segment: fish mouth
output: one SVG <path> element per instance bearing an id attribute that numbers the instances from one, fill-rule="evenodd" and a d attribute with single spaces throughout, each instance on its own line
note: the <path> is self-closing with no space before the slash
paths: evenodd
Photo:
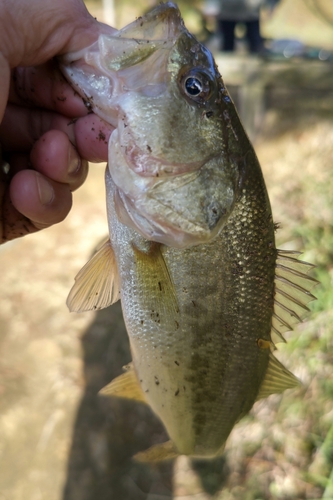
<path id="1" fill-rule="evenodd" d="M 145 86 L 149 80 L 149 90 L 156 93 L 160 87 L 164 88 L 166 81 L 160 77 L 161 71 L 155 71 L 154 62 L 160 68 L 166 64 L 167 52 L 175 44 L 182 33 L 187 32 L 177 6 L 172 1 L 158 5 L 157 7 L 120 30 L 116 30 L 106 25 L 101 28 L 101 32 L 97 40 L 90 46 L 78 51 L 66 54 L 58 58 L 60 68 L 64 75 L 96 114 L 116 128 L 118 121 L 117 97 L 125 91 L 132 90 Z M 137 72 L 131 76 L 131 68 L 144 64 L 144 71 L 141 71 L 142 76 Z"/>

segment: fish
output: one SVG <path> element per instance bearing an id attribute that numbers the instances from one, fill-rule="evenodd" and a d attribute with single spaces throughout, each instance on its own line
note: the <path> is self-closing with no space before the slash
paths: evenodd
<path id="1" fill-rule="evenodd" d="M 211 53 L 186 29 L 177 5 L 168 2 L 161 4 L 119 31 L 101 34 L 96 42 L 82 51 L 63 56 L 59 63 L 62 71 L 75 90 L 88 102 L 94 112 L 114 127 L 108 146 L 109 155 L 105 178 L 109 238 L 78 274 L 67 300 L 69 310 L 78 312 L 105 308 L 120 299 L 131 348 L 132 361 L 122 374 L 101 390 L 102 395 L 132 399 L 149 406 L 164 424 L 171 440 L 140 452 L 133 458 L 143 462 L 166 460 L 182 455 L 209 459 L 222 454 L 228 437 L 237 422 L 248 413 L 256 401 L 300 385 L 300 381 L 274 356 L 275 344 L 284 341 L 284 333 L 292 329 L 309 309 L 307 305 L 314 297 L 310 291 L 317 282 L 308 273 L 314 266 L 300 260 L 298 252 L 277 249 L 275 243 L 275 226 L 263 175 L 255 152 L 243 127 Z"/>

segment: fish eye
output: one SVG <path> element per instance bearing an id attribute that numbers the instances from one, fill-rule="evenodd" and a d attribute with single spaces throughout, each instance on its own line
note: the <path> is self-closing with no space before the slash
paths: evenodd
<path id="1" fill-rule="evenodd" d="M 189 96 L 199 96 L 203 89 L 203 87 L 202 83 L 198 78 L 189 76 L 185 81 L 184 86 L 186 91 Z"/>
<path id="2" fill-rule="evenodd" d="M 201 71 L 197 69 L 193 69 L 183 76 L 181 80 L 181 86 L 186 96 L 192 100 L 201 103 L 208 99 L 211 93 L 211 79 L 202 69 Z"/>

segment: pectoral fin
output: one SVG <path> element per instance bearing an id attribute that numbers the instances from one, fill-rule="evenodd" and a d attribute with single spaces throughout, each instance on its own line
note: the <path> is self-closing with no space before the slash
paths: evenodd
<path id="1" fill-rule="evenodd" d="M 114 252 L 109 239 L 93 256 L 81 270 L 75 278 L 75 283 L 72 288 L 67 299 L 67 305 L 71 312 L 80 312 L 105 308 L 115 302 L 119 299 L 119 279 Z"/>
<path id="2" fill-rule="evenodd" d="M 139 281 L 143 284 L 143 290 L 142 299 L 146 310 L 150 311 L 149 321 L 155 321 L 156 327 L 161 326 L 165 329 L 175 330 L 179 328 L 179 310 L 178 303 L 174 287 L 165 261 L 161 249 L 160 243 L 152 243 L 149 252 L 140 251 L 134 244 L 133 247 L 137 272 Z"/>
<path id="3" fill-rule="evenodd" d="M 179 453 L 172 441 L 167 441 L 167 442 L 160 444 L 155 445 L 144 451 L 136 454 L 133 457 L 135 461 L 147 463 L 154 463 L 173 459 L 178 457 Z"/>
<path id="4" fill-rule="evenodd" d="M 147 404 L 144 394 L 139 384 L 136 376 L 134 370 L 132 363 L 131 363 L 126 367 L 127 371 L 114 379 L 99 392 L 102 395 L 117 397 L 143 402 Z"/>
<path id="5" fill-rule="evenodd" d="M 281 393 L 285 390 L 289 388 L 293 388 L 301 385 L 301 382 L 286 368 L 278 361 L 271 352 L 269 355 L 269 362 L 265 377 L 262 383 L 257 396 L 256 400 L 262 399 L 267 397 L 272 394 L 277 393 Z"/>

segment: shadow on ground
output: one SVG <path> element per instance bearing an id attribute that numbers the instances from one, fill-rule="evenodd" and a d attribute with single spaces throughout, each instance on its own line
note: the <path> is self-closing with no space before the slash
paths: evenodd
<path id="1" fill-rule="evenodd" d="M 74 430 L 72 447 L 69 459 L 67 480 L 63 500 L 105 500 L 110 499 L 133 500 L 166 500 L 172 498 L 172 463 L 153 466 L 135 463 L 131 458 L 135 453 L 157 443 L 168 439 L 161 423 L 145 405 L 125 400 L 98 396 L 98 391 L 111 380 L 122 372 L 122 367 L 131 360 L 127 335 L 122 318 L 120 303 L 98 312 L 95 320 L 83 337 L 82 342 L 84 354 L 86 387 L 78 412 Z"/>

